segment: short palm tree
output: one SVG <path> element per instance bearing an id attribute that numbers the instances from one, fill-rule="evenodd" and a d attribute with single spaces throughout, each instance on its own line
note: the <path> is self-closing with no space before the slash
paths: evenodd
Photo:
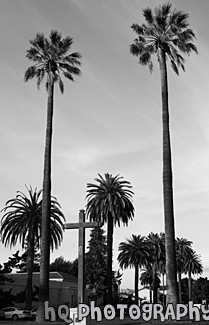
<path id="1" fill-rule="evenodd" d="M 53 110 L 54 106 L 54 85 L 58 82 L 61 93 L 64 93 L 64 86 L 61 75 L 72 81 L 74 80 L 74 75 L 80 75 L 80 70 L 79 68 L 81 55 L 76 52 L 69 54 L 69 51 L 73 43 L 73 39 L 68 36 L 63 39 L 61 33 L 55 30 L 51 30 L 48 40 L 44 35 L 45 34 L 37 33 L 35 38 L 30 41 L 31 46 L 26 53 L 26 57 L 35 63 L 27 69 L 24 76 L 24 81 L 29 81 L 30 79 L 37 78 L 37 87 L 39 87 L 46 76 L 46 88 L 48 96 L 47 111 L 47 121 L 45 145 L 43 182 L 43 193 L 42 216 L 42 231 L 40 276 L 39 299 L 39 304 L 38 321 L 44 321 L 44 301 L 49 300 L 49 274 L 50 252 L 49 238 L 50 210 L 51 184 L 51 161 L 52 139 Z"/>
<path id="2" fill-rule="evenodd" d="M 1 228 L 0 230 L 2 241 L 6 245 L 15 246 L 18 240 L 19 240 L 23 249 L 26 249 L 27 253 L 27 273 L 26 296 L 26 308 L 30 310 L 32 302 L 32 279 L 34 256 L 34 251 L 35 247 L 40 247 L 41 233 L 42 206 L 41 191 L 33 190 L 31 187 L 26 189 L 28 190 L 28 196 L 18 190 L 16 197 L 7 201 L 3 210 L 4 214 L 1 220 Z M 52 250 L 60 245 L 63 237 L 63 222 L 65 219 L 63 214 L 60 209 L 60 206 L 55 197 L 51 197 L 50 220 L 50 246 Z"/>
<path id="3" fill-rule="evenodd" d="M 151 232 L 147 237 L 147 242 L 149 246 L 150 254 L 152 256 L 153 260 L 152 266 L 153 276 L 153 286 L 152 284 L 153 290 L 153 303 L 157 304 L 158 300 L 158 286 L 159 288 L 158 274 L 160 270 L 161 263 L 166 261 L 165 260 L 165 253 L 164 238 L 164 234 L 159 234 Z"/>
<path id="4" fill-rule="evenodd" d="M 103 223 L 107 223 L 107 249 L 108 253 L 107 266 L 107 275 L 108 303 L 112 303 L 112 260 L 113 252 L 112 254 L 113 244 L 113 236 L 114 226 L 122 224 L 127 225 L 129 220 L 133 219 L 134 215 L 134 207 L 132 201 L 132 197 L 133 193 L 131 190 L 132 187 L 128 181 L 122 180 L 124 178 L 118 175 L 114 176 L 110 174 L 106 173 L 104 179 L 99 173 L 99 178 L 96 178 L 97 184 L 87 183 L 87 202 L 86 209 L 87 215 L 91 220 L 96 221 L 100 221 Z"/>
<path id="5" fill-rule="evenodd" d="M 191 250 L 190 255 L 190 257 L 188 254 L 187 259 L 185 265 L 185 270 L 188 274 L 188 289 L 189 301 L 192 301 L 192 274 L 202 274 L 203 270 L 203 268 L 201 260 L 199 255 L 193 250 Z"/>
<path id="6" fill-rule="evenodd" d="M 138 35 L 130 47 L 130 53 L 139 58 L 139 63 L 143 65 L 148 65 L 151 72 L 153 67 L 152 56 L 156 55 L 159 65 L 161 77 L 162 114 L 163 130 L 163 185 L 164 207 L 165 238 L 166 256 L 167 301 L 167 303 L 177 304 L 177 287 L 175 257 L 175 233 L 174 220 L 173 197 L 172 172 L 171 149 L 169 123 L 168 87 L 167 65 L 168 59 L 175 73 L 178 74 L 179 68 L 184 69 L 184 57 L 179 53 L 189 54 L 193 51 L 197 53 L 197 49 L 193 42 L 195 35 L 193 31 L 189 28 L 188 18 L 188 14 L 178 10 L 172 9 L 172 5 L 171 3 L 160 5 L 153 10 L 149 8 L 143 10 L 143 14 L 145 21 L 141 26 L 134 24 L 132 26 L 133 31 Z"/>
<path id="7" fill-rule="evenodd" d="M 150 262 L 150 256 L 149 247 L 146 240 L 144 236 L 138 235 L 132 235 L 132 237 L 128 238 L 127 238 L 125 242 L 121 242 L 118 249 L 119 253 L 118 258 L 119 266 L 123 269 L 132 268 L 132 266 L 135 270 L 135 303 L 138 305 L 139 294 L 138 293 L 139 287 L 138 289 L 139 275 L 139 268 L 144 267 L 146 267 Z"/>
<path id="8" fill-rule="evenodd" d="M 176 241 L 176 265 L 178 281 L 179 302 L 180 304 L 182 301 L 182 294 L 181 281 L 181 277 L 182 273 L 185 273 L 185 269 L 186 265 L 190 259 L 191 255 L 193 255 L 192 242 L 185 238 L 178 238 L 177 236 Z"/>
<path id="9" fill-rule="evenodd" d="M 149 286 L 150 294 L 150 303 L 153 303 L 153 297 L 152 293 L 154 281 L 157 288 L 160 284 L 160 279 L 158 271 L 157 273 L 156 271 L 155 278 L 154 280 L 153 268 L 152 265 L 148 265 L 144 270 L 143 268 L 141 274 L 140 279 L 141 285 L 147 286 L 147 285 Z"/>

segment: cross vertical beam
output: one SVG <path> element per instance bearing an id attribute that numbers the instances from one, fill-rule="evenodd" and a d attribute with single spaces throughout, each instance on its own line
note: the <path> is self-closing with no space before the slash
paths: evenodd
<path id="1" fill-rule="evenodd" d="M 79 212 L 79 223 L 68 223 L 64 225 L 65 230 L 66 229 L 79 229 L 78 248 L 78 304 L 83 303 L 84 303 L 84 279 L 85 271 L 84 273 L 85 267 L 85 228 L 90 228 L 97 227 L 101 225 L 99 222 L 85 222 L 85 212 L 82 208 Z"/>
<path id="2" fill-rule="evenodd" d="M 79 246 L 78 253 L 78 304 L 83 303 L 84 301 L 84 267 L 85 259 L 84 261 L 85 247 L 85 228 L 83 227 L 79 227 L 79 231 L 78 248 Z M 83 224 L 85 221 L 85 215 L 84 210 L 80 210 L 79 213 L 79 224 Z"/>

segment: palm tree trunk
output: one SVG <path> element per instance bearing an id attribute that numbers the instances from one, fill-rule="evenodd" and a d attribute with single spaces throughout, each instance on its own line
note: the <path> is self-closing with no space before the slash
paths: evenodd
<path id="1" fill-rule="evenodd" d="M 29 311 L 32 307 L 32 291 L 33 285 L 32 287 L 33 270 L 34 252 L 34 242 L 33 227 L 29 232 L 29 239 L 27 253 L 27 274 L 26 293 L 26 304 L 25 308 Z"/>
<path id="2" fill-rule="evenodd" d="M 157 304 L 158 300 L 157 302 L 158 298 L 158 292 L 157 281 L 156 266 L 156 262 L 154 262 L 153 267 L 153 303 L 156 304 Z"/>
<path id="3" fill-rule="evenodd" d="M 183 302 L 182 301 L 182 293 L 181 278 L 181 272 L 176 273 L 178 274 L 178 287 L 179 299 L 179 303 Z"/>
<path id="4" fill-rule="evenodd" d="M 150 286 L 149 294 L 150 296 L 150 304 L 154 303 L 153 302 L 152 295 L 153 297 L 152 292 L 152 286 Z"/>
<path id="5" fill-rule="evenodd" d="M 167 74 L 166 59 L 164 51 L 161 50 L 159 61 L 161 76 L 162 107 L 163 138 L 163 186 L 164 208 L 165 237 L 166 261 L 166 273 L 167 295 L 167 304 L 171 303 L 175 306 L 177 303 L 177 287 L 176 270 L 175 247 L 175 236 L 174 215 L 173 198 L 172 175 L 171 148 L 170 139 L 169 122 L 168 99 L 168 85 Z"/>
<path id="6" fill-rule="evenodd" d="M 163 283 L 163 308 L 165 305 L 165 275 L 164 271 L 162 275 Z"/>
<path id="7" fill-rule="evenodd" d="M 112 263 L 113 251 L 112 253 L 113 247 L 113 219 L 112 215 L 109 214 L 108 216 L 107 227 L 107 250 L 108 254 L 107 261 L 107 291 L 108 289 L 107 302 L 108 304 L 112 304 Z"/>
<path id="8" fill-rule="evenodd" d="M 188 295 L 189 301 L 192 301 L 192 279 L 191 272 L 189 272 L 188 275 Z"/>
<path id="9" fill-rule="evenodd" d="M 139 301 L 139 294 L 138 290 L 139 291 L 138 287 L 139 277 L 139 267 L 138 262 L 135 267 L 135 304 L 138 305 Z"/>
<path id="10" fill-rule="evenodd" d="M 41 253 L 40 272 L 39 295 L 38 321 L 39 322 L 44 321 L 44 301 L 49 301 L 49 275 L 50 253 L 50 214 L 51 192 L 51 159 L 52 137 L 52 132 L 53 110 L 54 82 L 49 77 L 48 92 L 47 117 L 46 139 L 45 144 L 44 168 L 43 183 L 42 215 L 41 232 Z"/>

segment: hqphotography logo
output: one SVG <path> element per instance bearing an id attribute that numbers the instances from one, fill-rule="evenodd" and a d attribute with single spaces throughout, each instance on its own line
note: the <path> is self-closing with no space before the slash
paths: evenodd
<path id="1" fill-rule="evenodd" d="M 141 307 L 135 304 L 131 305 L 129 308 L 127 304 L 119 304 L 115 307 L 111 305 L 106 305 L 102 311 L 100 307 L 95 306 L 95 302 L 93 300 L 89 305 L 83 304 L 79 304 L 77 308 L 70 308 L 66 305 L 59 305 L 57 311 L 58 317 L 66 323 L 69 324 L 73 323 L 73 325 L 80 324 L 86 317 L 90 317 L 90 319 L 95 320 L 99 322 L 104 318 L 107 320 L 113 320 L 117 316 L 121 320 L 125 320 L 125 311 L 128 311 L 128 315 L 132 320 L 136 320 L 141 319 L 144 321 L 157 320 L 163 322 L 168 320 L 179 321 L 185 317 L 189 320 L 194 321 L 199 321 L 202 319 L 209 322 L 209 311 L 208 306 L 203 304 L 198 306 L 194 305 L 192 300 L 187 305 L 183 304 L 177 304 L 175 308 L 172 304 L 168 304 L 165 308 L 162 304 L 143 304 Z M 45 320 L 56 321 L 56 312 L 53 306 L 49 306 L 49 301 L 45 301 Z"/>

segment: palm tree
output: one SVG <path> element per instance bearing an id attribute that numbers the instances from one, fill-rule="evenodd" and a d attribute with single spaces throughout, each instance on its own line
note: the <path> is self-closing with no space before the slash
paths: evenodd
<path id="1" fill-rule="evenodd" d="M 160 264 L 161 263 L 165 261 L 165 253 L 164 238 L 164 234 L 161 233 L 160 235 L 156 233 L 156 235 L 152 231 L 147 237 L 147 241 L 149 246 L 150 254 L 153 258 L 152 268 L 153 274 L 153 303 L 157 304 L 158 296 L 158 289 L 159 285 L 158 276 Z"/>
<path id="2" fill-rule="evenodd" d="M 120 224 L 128 225 L 129 220 L 133 219 L 134 215 L 134 207 L 132 203 L 132 198 L 133 192 L 130 190 L 132 187 L 128 181 L 122 180 L 124 178 L 118 175 L 114 176 L 110 174 L 106 173 L 104 178 L 99 174 L 99 178 L 96 178 L 97 184 L 87 183 L 87 202 L 86 209 L 87 215 L 91 220 L 95 221 L 99 221 L 103 223 L 107 223 L 107 250 L 108 254 L 107 265 L 107 277 L 108 303 L 112 304 L 111 303 L 112 299 L 112 260 L 113 252 L 112 254 L 113 244 L 113 236 L 114 226 L 118 225 L 120 228 Z"/>
<path id="3" fill-rule="evenodd" d="M 193 31 L 189 28 L 188 18 L 188 14 L 171 8 L 173 6 L 169 3 L 157 6 L 153 11 L 149 8 L 143 10 L 143 15 L 145 19 L 145 23 L 140 26 L 136 24 L 131 25 L 133 30 L 138 35 L 130 47 L 131 54 L 139 58 L 139 63 L 143 65 L 148 65 L 151 72 L 153 67 L 152 56 L 156 55 L 158 60 L 161 77 L 162 115 L 163 129 L 163 185 L 164 207 L 165 238 L 166 256 L 167 301 L 167 303 L 172 303 L 176 306 L 177 300 L 177 287 L 175 257 L 175 235 L 174 218 L 173 197 L 172 174 L 171 149 L 169 125 L 168 87 L 167 64 L 169 59 L 175 73 L 178 74 L 180 68 L 184 69 L 184 57 L 179 53 L 189 54 L 193 51 L 197 53 L 197 49 L 193 42 L 195 35 Z"/>
<path id="4" fill-rule="evenodd" d="M 145 269 L 142 269 L 142 272 L 140 278 L 141 284 L 145 286 L 148 285 L 150 290 L 150 303 L 153 303 L 152 291 L 154 282 L 155 281 L 155 284 L 157 288 L 160 284 L 160 281 L 159 274 L 157 271 L 154 276 L 153 272 L 153 268 L 152 265 L 148 265 Z M 154 278 L 155 276 L 155 279 Z"/>
<path id="5" fill-rule="evenodd" d="M 40 247 L 41 232 L 42 206 L 41 191 L 33 190 L 31 187 L 26 189 L 28 190 L 28 195 L 26 195 L 20 191 L 18 191 L 16 197 L 7 201 L 3 210 L 4 214 L 1 220 L 1 234 L 2 242 L 7 246 L 15 246 L 19 239 L 22 249 L 26 249 L 27 255 L 27 273 L 26 296 L 26 308 L 30 310 L 32 302 L 32 280 L 34 256 L 34 247 Z M 50 246 L 52 250 L 60 245 L 63 237 L 63 222 L 65 219 L 63 214 L 60 209 L 60 206 L 56 198 L 52 197 L 51 199 L 50 218 Z"/>
<path id="6" fill-rule="evenodd" d="M 58 82 L 61 93 L 64 93 L 64 85 L 60 75 L 62 75 L 73 82 L 73 75 L 80 75 L 80 70 L 79 68 L 81 55 L 76 52 L 70 54 L 68 53 L 73 43 L 73 39 L 68 36 L 62 39 L 62 34 L 55 30 L 51 30 L 48 40 L 42 33 L 37 33 L 35 38 L 30 41 L 31 47 L 26 53 L 26 57 L 35 63 L 26 70 L 24 77 L 25 82 L 37 77 L 37 87 L 39 88 L 41 83 L 46 75 L 46 88 L 48 96 L 47 109 L 47 121 L 45 145 L 44 163 L 43 182 L 42 224 L 42 231 L 40 276 L 39 301 L 40 321 L 44 321 L 44 301 L 47 301 L 49 297 L 49 267 L 50 259 L 49 236 L 51 184 L 51 161 L 52 139 L 52 133 L 54 98 L 54 85 Z"/>
<path id="7" fill-rule="evenodd" d="M 198 256 L 194 250 L 191 250 L 190 255 L 191 256 L 188 256 L 185 267 L 185 271 L 189 272 L 188 273 L 188 281 L 189 301 L 193 300 L 192 299 L 192 274 L 202 274 L 203 270 L 203 268 L 201 260 L 199 254 Z"/>
<path id="8" fill-rule="evenodd" d="M 132 237 L 128 238 L 127 238 L 125 242 L 121 242 L 119 245 L 118 251 L 120 252 L 118 256 L 118 260 L 119 264 L 120 267 L 126 269 L 130 267 L 135 269 L 135 302 L 138 306 L 138 301 L 139 297 L 138 293 L 139 287 L 138 289 L 139 275 L 139 268 L 147 266 L 150 262 L 149 246 L 144 236 L 138 235 L 132 235 Z"/>
<path id="9" fill-rule="evenodd" d="M 182 273 L 185 273 L 185 269 L 186 265 L 190 259 L 191 256 L 193 251 L 191 246 L 192 244 L 193 243 L 185 238 L 178 238 L 177 236 L 176 241 L 176 265 L 178 281 L 179 302 L 180 304 L 182 301 L 182 294 L 181 281 L 181 277 Z"/>

